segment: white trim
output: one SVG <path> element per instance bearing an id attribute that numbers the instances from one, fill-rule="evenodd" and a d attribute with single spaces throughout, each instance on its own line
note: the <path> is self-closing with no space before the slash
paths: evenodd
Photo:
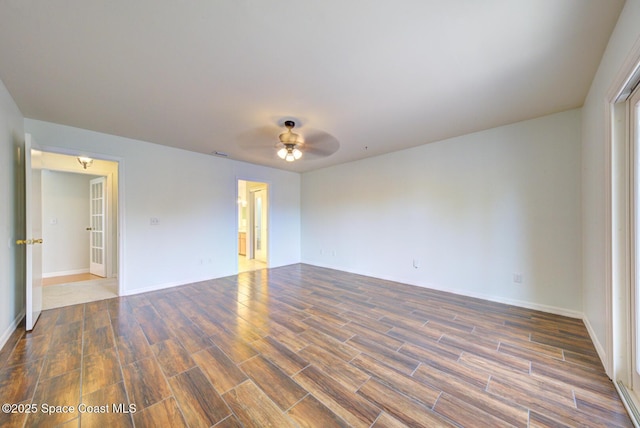
<path id="1" fill-rule="evenodd" d="M 0 338 L 0 349 L 4 348 L 8 340 L 17 328 L 20 323 L 25 316 L 25 310 L 24 307 L 18 315 L 12 322 L 5 331 Z"/>
<path id="2" fill-rule="evenodd" d="M 593 343 L 600 360 L 604 363 L 606 357 L 606 353 L 605 349 L 599 341 L 591 324 L 587 318 L 583 316 L 583 321 L 590 337 Z"/>
<path id="3" fill-rule="evenodd" d="M 638 414 L 638 407 L 635 402 L 633 393 L 627 389 L 625 385 L 621 381 L 613 382 L 613 383 L 629 416 L 631 421 L 635 428 L 640 428 Z"/>
<path id="4" fill-rule="evenodd" d="M 84 269 L 79 269 L 53 272 L 43 273 L 42 277 L 44 278 L 48 278 L 60 276 L 64 276 L 80 274 L 89 273 L 89 268 L 82 268 Z"/>
<path id="5" fill-rule="evenodd" d="M 124 294 L 121 294 L 121 296 L 130 296 L 150 292 L 162 290 L 169 288 L 177 287 L 181 286 L 192 285 L 201 282 L 209 281 L 226 277 L 226 276 L 222 277 L 217 277 L 213 278 L 209 277 L 198 279 L 191 279 L 186 282 L 182 281 L 178 281 L 159 284 L 152 285 L 147 287 L 130 290 L 126 290 Z"/>
<path id="6" fill-rule="evenodd" d="M 613 105 L 618 101 L 626 86 L 640 65 L 640 38 L 634 44 L 611 84 L 606 94 L 604 110 L 605 114 L 605 135 L 604 154 L 605 166 L 605 229 L 605 276 L 604 280 L 605 292 L 605 319 L 607 335 L 606 339 L 605 358 L 601 358 L 604 365 L 605 371 L 610 378 L 617 382 L 619 375 L 614 362 L 623 356 L 615 355 L 615 336 L 623 333 L 615 331 L 613 305 L 617 303 L 614 299 L 613 280 L 613 206 L 612 187 L 614 182 L 612 176 L 613 170 L 612 166 L 614 143 L 613 127 L 614 113 Z M 626 275 L 626 271 L 621 273 Z M 629 206 L 624 208 L 628 210 Z"/>
<path id="7" fill-rule="evenodd" d="M 612 135 L 613 129 L 612 125 L 613 115 L 612 102 L 605 103 L 605 129 L 606 141 L 604 147 L 604 168 L 605 184 L 604 191 L 605 195 L 604 232 L 605 269 L 603 281 L 605 288 L 605 327 L 607 332 L 604 359 L 601 354 L 601 358 L 605 371 L 610 378 L 614 377 L 613 356 L 613 351 L 614 345 L 613 340 L 614 334 L 614 330 L 612 306 L 612 260 L 613 256 L 612 243 L 613 238 L 612 229 L 612 206 L 613 202 L 612 195 L 612 150 L 613 146 Z"/>

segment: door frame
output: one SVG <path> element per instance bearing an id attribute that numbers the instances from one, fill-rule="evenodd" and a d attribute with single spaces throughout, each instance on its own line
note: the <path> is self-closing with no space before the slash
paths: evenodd
<path id="1" fill-rule="evenodd" d="M 628 412 L 636 425 L 640 420 L 638 393 L 631 390 L 634 383 L 635 339 L 636 283 L 636 256 L 635 239 L 630 238 L 636 234 L 636 207 L 640 201 L 636 200 L 638 191 L 635 180 L 637 172 L 640 168 L 640 161 L 634 158 L 639 154 L 634 154 L 635 147 L 632 143 L 629 100 L 634 83 L 640 76 L 640 41 L 638 41 L 629 54 L 609 88 L 606 95 L 605 112 L 606 116 L 605 127 L 606 134 L 604 159 L 605 173 L 604 191 L 607 204 L 605 206 L 605 270 L 604 285 L 606 342 L 603 349 L 597 348 L 607 374 L 612 380 Z"/>
<path id="2" fill-rule="evenodd" d="M 272 186 L 271 182 L 258 178 L 249 178 L 236 176 L 235 185 L 235 199 L 234 203 L 236 211 L 235 219 L 236 223 L 236 236 L 239 232 L 239 213 L 238 215 L 239 206 L 238 201 L 245 198 L 247 202 L 247 236 L 246 234 L 247 248 L 246 257 L 249 259 L 254 257 L 253 250 L 253 203 L 252 198 L 247 195 L 239 195 L 239 182 L 242 181 L 249 183 L 258 183 L 264 186 L 266 190 L 266 207 L 267 225 L 266 254 L 266 263 L 267 267 L 271 264 L 269 263 L 271 252 L 271 200 Z M 235 248 L 236 272 L 239 272 L 238 258 L 239 246 L 238 239 L 235 239 L 236 243 Z M 250 194 L 248 185 L 245 193 Z"/>
<path id="3" fill-rule="evenodd" d="M 118 285 L 118 295 L 121 296 L 125 295 L 125 286 L 124 281 L 126 269 L 126 262 L 124 242 L 126 238 L 125 217 L 125 191 L 126 187 L 125 180 L 125 160 L 122 158 L 89 151 L 64 148 L 53 146 L 40 144 L 40 150 L 43 152 L 73 157 L 86 156 L 96 160 L 102 160 L 117 163 L 117 172 L 115 178 L 113 173 L 97 174 L 88 174 L 106 176 L 107 180 L 106 186 L 110 192 L 115 188 L 117 189 L 116 208 L 115 219 L 110 213 L 106 215 L 110 218 L 109 224 L 114 224 L 115 229 L 116 242 L 113 242 L 113 233 L 107 233 L 107 246 L 113 252 L 116 247 L 117 269 L 113 267 L 114 263 L 112 254 L 107 259 L 106 272 L 109 278 L 115 277 Z M 59 168 L 55 168 L 51 171 L 73 172 L 78 174 L 78 170 Z"/>

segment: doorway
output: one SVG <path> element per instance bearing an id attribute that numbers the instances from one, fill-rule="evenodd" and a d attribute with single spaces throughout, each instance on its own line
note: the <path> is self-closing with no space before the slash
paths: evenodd
<path id="1" fill-rule="evenodd" d="M 48 309 L 110 298 L 118 297 L 117 266 L 117 162 L 95 160 L 87 169 L 77 161 L 78 157 L 44 152 L 42 156 L 42 223 L 44 243 L 43 248 L 43 283 L 42 308 Z"/>
<path id="2" fill-rule="evenodd" d="M 269 192 L 267 183 L 242 180 L 238 180 L 238 197 L 237 201 L 238 211 L 238 273 L 268 268 L 268 260 L 269 220 L 268 216 L 269 208 Z"/>

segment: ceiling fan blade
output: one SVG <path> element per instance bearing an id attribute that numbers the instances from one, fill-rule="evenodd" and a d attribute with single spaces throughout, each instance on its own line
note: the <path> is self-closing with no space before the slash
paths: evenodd
<path id="1" fill-rule="evenodd" d="M 339 148 L 340 144 L 336 138 L 327 132 L 317 130 L 309 129 L 303 134 L 305 138 L 304 143 L 301 145 L 300 150 L 309 157 L 314 158 L 320 158 L 329 156 L 336 152 Z"/>
<path id="2" fill-rule="evenodd" d="M 282 133 L 282 129 L 275 126 L 263 126 L 261 127 L 257 127 L 241 133 L 236 137 L 237 145 L 242 148 L 252 150 L 268 149 L 272 150 L 279 145 L 278 135 Z"/>

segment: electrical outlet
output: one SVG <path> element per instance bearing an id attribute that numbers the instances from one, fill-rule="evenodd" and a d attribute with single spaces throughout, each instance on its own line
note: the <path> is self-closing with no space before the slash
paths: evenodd
<path id="1" fill-rule="evenodd" d="M 150 220 L 150 225 L 158 225 L 159 223 L 159 219 L 154 217 L 151 217 Z"/>
<path id="2" fill-rule="evenodd" d="M 517 284 L 522 284 L 523 282 L 523 275 L 520 273 L 514 273 L 513 276 L 513 282 Z"/>
<path id="3" fill-rule="evenodd" d="M 413 259 L 413 266 L 416 270 L 419 266 L 419 263 L 417 259 Z"/>

